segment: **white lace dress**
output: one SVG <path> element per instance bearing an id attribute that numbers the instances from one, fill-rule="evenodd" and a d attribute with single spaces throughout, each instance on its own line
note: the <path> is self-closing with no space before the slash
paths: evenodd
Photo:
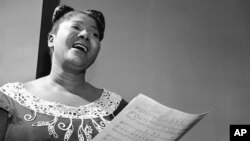
<path id="1" fill-rule="evenodd" d="M 3 85 L 0 89 L 0 108 L 4 109 L 9 113 L 8 126 L 7 131 L 5 137 L 5 141 L 89 141 L 100 132 L 103 128 L 107 126 L 112 119 L 127 105 L 127 102 L 120 96 L 115 93 L 109 91 L 105 89 L 104 90 L 101 97 L 97 100 L 89 104 L 78 107 L 73 107 L 57 103 L 46 101 L 34 96 L 30 93 L 24 88 L 22 83 L 18 82 L 14 83 L 10 83 Z"/>

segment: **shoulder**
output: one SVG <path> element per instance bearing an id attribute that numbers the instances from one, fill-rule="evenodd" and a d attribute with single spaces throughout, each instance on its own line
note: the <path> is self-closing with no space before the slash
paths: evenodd
<path id="1" fill-rule="evenodd" d="M 42 85 L 44 82 L 44 78 L 42 77 L 43 78 L 36 79 L 22 84 L 23 88 L 24 88 L 29 91 L 38 91 L 43 85 Z M 36 90 L 37 88 L 38 90 Z"/>
<path id="2" fill-rule="evenodd" d="M 121 110 L 127 106 L 128 102 L 124 99 L 123 100 L 122 96 L 114 92 L 110 91 L 106 89 L 104 89 L 103 92 L 104 97 L 107 97 L 108 101 L 108 103 L 113 103 L 114 107 L 113 107 L 114 109 L 113 114 L 116 116 Z"/>
<path id="3" fill-rule="evenodd" d="M 18 91 L 22 89 L 23 85 L 23 84 L 19 82 L 16 82 L 12 83 L 7 83 L 1 86 L 0 88 L 0 92 L 4 95 L 11 97 Z"/>
<path id="4" fill-rule="evenodd" d="M 21 96 L 18 91 L 21 89 L 22 85 L 22 84 L 18 82 L 13 82 L 15 83 L 9 83 L 5 84 L 0 87 L 0 110 L 1 108 L 3 113 L 3 110 L 8 113 L 9 117 L 11 117 L 14 111 L 14 109 L 13 100 L 19 96 Z"/>
<path id="5" fill-rule="evenodd" d="M 4 85 L 0 87 L 0 140 L 4 140 L 7 129 L 8 119 L 9 118 L 13 115 L 13 112 L 12 107 L 14 106 L 11 106 L 11 98 L 9 98 L 6 94 L 5 96 L 6 89 L 8 89 L 9 84 L 4 84 Z"/>
<path id="6" fill-rule="evenodd" d="M 23 84 L 19 82 L 15 82 L 13 83 L 9 83 L 5 84 L 0 87 L 0 91 L 2 94 L 3 95 L 13 98 L 16 94 L 17 96 L 19 92 L 23 90 Z"/>
<path id="7" fill-rule="evenodd" d="M 103 91 L 103 97 L 106 97 L 113 102 L 118 103 L 118 104 L 123 101 L 125 101 L 122 97 L 122 96 L 112 91 L 108 90 L 104 88 Z"/>

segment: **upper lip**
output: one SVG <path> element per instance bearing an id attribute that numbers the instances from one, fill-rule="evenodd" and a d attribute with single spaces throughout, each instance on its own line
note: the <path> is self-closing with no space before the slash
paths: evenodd
<path id="1" fill-rule="evenodd" d="M 79 42 L 75 42 L 77 43 L 74 43 L 72 47 L 75 48 L 79 49 L 85 52 L 88 52 L 88 47 L 82 43 Z"/>

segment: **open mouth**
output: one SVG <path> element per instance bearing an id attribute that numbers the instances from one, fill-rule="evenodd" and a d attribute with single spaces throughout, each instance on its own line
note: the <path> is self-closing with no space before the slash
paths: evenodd
<path id="1" fill-rule="evenodd" d="M 80 50 L 86 53 L 88 51 L 87 47 L 86 47 L 83 45 L 79 43 L 75 43 L 72 47 Z"/>

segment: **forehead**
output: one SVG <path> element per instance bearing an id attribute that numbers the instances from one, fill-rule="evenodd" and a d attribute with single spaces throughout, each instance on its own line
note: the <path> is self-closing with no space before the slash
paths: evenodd
<path id="1" fill-rule="evenodd" d="M 94 26 L 95 28 L 97 26 L 95 20 L 91 17 L 83 13 L 76 13 L 78 14 L 74 14 L 74 15 L 70 17 L 68 21 L 73 22 L 81 23 L 81 24 Z"/>

